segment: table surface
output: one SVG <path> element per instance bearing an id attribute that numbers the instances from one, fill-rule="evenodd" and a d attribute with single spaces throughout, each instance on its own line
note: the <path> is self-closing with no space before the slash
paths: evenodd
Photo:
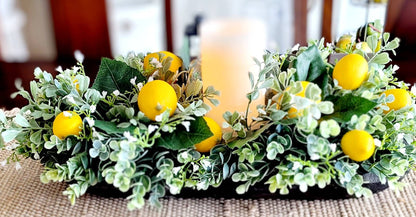
<path id="1" fill-rule="evenodd" d="M 67 183 L 57 183 L 41 184 L 39 177 L 42 171 L 42 166 L 36 161 L 25 159 L 20 162 L 21 168 L 17 171 L 14 164 L 8 164 L 0 167 L 0 216 L 82 216 L 86 217 L 101 216 L 201 216 L 302 216 L 372 216 L 416 216 L 416 171 L 410 172 L 403 181 L 409 184 L 403 190 L 397 193 L 389 189 L 373 195 L 371 198 L 358 198 L 339 200 L 316 200 L 312 201 L 300 200 L 258 199 L 222 199 L 204 198 L 200 199 L 168 198 L 162 200 L 163 209 L 158 209 L 147 206 L 140 210 L 131 211 L 127 210 L 127 201 L 123 198 L 106 198 L 87 194 L 78 199 L 75 205 L 71 206 L 69 200 L 61 193 L 67 188 Z M 4 160 L 10 152 L 2 150 L 0 154 L 0 161 Z"/>

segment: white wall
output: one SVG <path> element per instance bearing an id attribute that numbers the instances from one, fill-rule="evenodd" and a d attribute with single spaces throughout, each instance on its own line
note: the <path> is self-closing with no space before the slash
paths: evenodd
<path id="1" fill-rule="evenodd" d="M 113 56 L 124 55 L 131 51 L 144 53 L 157 51 L 166 49 L 165 34 L 164 9 L 163 0 L 106 0 L 108 23 L 111 49 Z"/>
<path id="2" fill-rule="evenodd" d="M 48 61 L 53 60 L 56 56 L 56 50 L 55 46 L 51 15 L 48 0 L 0 0 L 0 55 L 3 60 L 9 62 L 21 62 L 29 60 L 43 60 Z"/>
<path id="3" fill-rule="evenodd" d="M 308 0 L 307 11 L 308 11 L 307 20 L 307 40 L 319 40 L 322 36 L 322 22 L 323 4 L 323 0 Z"/>
<path id="4" fill-rule="evenodd" d="M 266 24 L 268 31 L 268 39 L 267 48 L 270 49 L 286 50 L 293 46 L 293 22 L 293 0 L 216 0 L 172 0 L 173 29 L 174 51 L 179 53 L 184 42 L 184 34 L 186 26 L 187 25 L 193 22 L 194 17 L 198 14 L 203 14 L 207 19 L 211 18 L 241 16 L 246 17 L 254 17 L 263 20 Z"/>
<path id="5" fill-rule="evenodd" d="M 334 0 L 333 10 L 332 35 L 333 39 L 337 39 L 344 34 L 351 34 L 355 35 L 357 29 L 361 26 L 368 22 L 374 21 L 380 19 L 383 25 L 385 20 L 386 14 L 386 4 L 374 3 L 366 4 L 367 1 L 357 0 L 346 1 L 344 0 Z"/>
<path id="6" fill-rule="evenodd" d="M 31 60 L 52 61 L 56 58 L 57 52 L 55 44 L 55 38 L 54 34 L 52 17 L 49 2 L 49 0 L 18 0 L 20 6 L 24 13 L 27 18 L 27 21 L 25 25 L 23 30 L 29 53 Z"/>

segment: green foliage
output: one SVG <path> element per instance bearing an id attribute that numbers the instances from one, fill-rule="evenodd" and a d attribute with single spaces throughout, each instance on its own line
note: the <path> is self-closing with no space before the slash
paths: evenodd
<path id="1" fill-rule="evenodd" d="M 99 91 L 105 91 L 111 93 L 117 90 L 122 93 L 126 91 L 133 89 L 133 84 L 129 81 L 133 78 L 136 78 L 136 82 L 141 82 L 145 81 L 145 77 L 137 70 L 120 61 L 108 59 L 109 58 L 103 58 L 101 62 L 98 74 L 96 78 L 92 87 L 93 88 Z"/>
<path id="2" fill-rule="evenodd" d="M 128 127 L 124 128 L 122 128 L 118 127 L 117 123 L 112 122 L 108 121 L 99 120 L 95 120 L 94 122 L 94 126 L 99 129 L 103 131 L 108 134 L 123 134 L 124 132 L 128 132 L 132 133 L 136 128 L 133 126 L 129 125 Z"/>
<path id="3" fill-rule="evenodd" d="M 166 188 L 173 194 L 177 194 L 184 186 L 192 188 L 205 189 L 212 185 L 218 186 L 222 181 L 234 173 L 236 166 L 231 160 L 231 152 L 226 146 L 217 146 L 210 157 L 199 154 L 193 146 L 212 135 L 203 117 L 210 108 L 202 101 L 206 99 L 216 102 L 213 98 L 219 92 L 210 86 L 200 95 L 195 85 L 183 86 L 183 90 L 187 95 L 187 99 L 178 103 L 178 110 L 170 118 L 168 112 L 163 113 L 157 121 L 150 121 L 137 107 L 137 96 L 141 87 L 149 78 L 142 75 L 142 55 L 130 55 L 128 57 L 115 60 L 103 58 L 97 77 L 93 85 L 89 88 L 90 79 L 86 76 L 81 63 L 71 69 L 63 70 L 59 68 L 55 78 L 49 73 L 36 68 L 35 73 L 35 80 L 30 83 L 30 93 L 18 85 L 19 94 L 28 100 L 28 105 L 22 108 L 19 113 L 12 117 L 6 116 L 5 111 L 0 111 L 1 140 L 0 147 L 14 140 L 18 141 L 14 147 L 6 146 L 14 151 L 7 161 L 20 161 L 19 156 L 37 158 L 45 166 L 41 178 L 41 182 L 67 182 L 71 183 L 64 193 L 73 204 L 77 198 L 85 194 L 90 186 L 104 183 L 112 185 L 123 192 L 130 191 L 128 209 L 136 209 L 142 207 L 147 199 L 155 207 L 161 207 L 159 199 L 164 196 Z M 79 136 L 69 136 L 62 140 L 53 134 L 52 125 L 55 116 L 61 111 L 77 111 L 83 120 L 83 128 Z M 200 78 L 192 77 L 193 84 L 202 84 Z M 189 157 L 185 157 L 186 152 Z"/>
<path id="4" fill-rule="evenodd" d="M 345 122 L 351 119 L 351 117 L 355 115 L 359 116 L 360 115 L 365 114 L 375 107 L 377 103 L 364 98 L 363 97 L 355 96 L 352 94 L 348 94 L 341 96 L 333 96 L 327 97 L 327 100 L 332 101 L 334 105 L 334 112 L 325 118 L 331 118 L 339 122 Z"/>
<path id="5" fill-rule="evenodd" d="M 297 81 L 310 81 L 316 83 L 322 90 L 326 90 L 328 83 L 329 78 L 328 69 L 326 64 L 323 60 L 319 50 L 316 45 L 312 45 L 300 54 L 298 55 L 293 64 L 296 69 L 296 72 L 293 78 Z"/>
<path id="6" fill-rule="evenodd" d="M 189 148 L 198 143 L 213 135 L 205 121 L 202 117 L 197 117 L 195 120 L 189 121 L 188 129 L 184 126 L 175 131 L 171 133 L 167 133 L 163 135 L 156 141 L 156 145 L 162 147 L 173 150 L 177 150 L 185 148 Z"/>
<path id="7" fill-rule="evenodd" d="M 357 197 L 371 195 L 371 190 L 365 187 L 366 179 L 365 173 L 376 175 L 383 182 L 400 189 L 399 179 L 411 168 L 415 161 L 414 149 L 415 127 L 414 93 L 412 93 L 412 105 L 386 114 L 382 112 L 386 107 L 384 103 L 393 101 L 382 95 L 383 90 L 394 88 L 407 89 L 407 85 L 393 77 L 395 66 L 384 66 L 391 61 L 387 51 L 393 52 L 398 46 L 399 39 L 389 40 L 389 33 L 377 34 L 366 37 L 371 50 L 375 51 L 379 38 L 383 37 L 383 43 L 380 49 L 372 55 L 368 55 L 359 50 L 348 50 L 347 53 L 358 53 L 367 57 L 369 64 L 369 76 L 360 88 L 352 91 L 342 89 L 334 84 L 331 75 L 334 65 L 328 62 L 328 58 L 334 51 L 331 45 L 325 46 L 323 40 L 310 42 L 308 46 L 293 49 L 284 54 L 269 52 L 265 54 L 259 77 L 250 76 L 252 91 L 248 96 L 253 96 L 262 89 L 267 89 L 266 104 L 257 106 L 258 113 L 249 126 L 245 116 L 238 113 L 226 112 L 224 117 L 231 132 L 223 136 L 238 157 L 238 167 L 231 179 L 237 184 L 236 193 L 243 194 L 254 184 L 268 184 L 270 193 L 288 194 L 293 186 L 298 186 L 301 192 L 306 192 L 309 187 L 316 186 L 323 188 L 329 185 L 338 185 L 345 188 L 346 192 Z M 352 129 L 365 130 L 373 136 L 377 149 L 371 158 L 363 162 L 355 162 L 342 153 L 340 142 L 343 134 Z M 295 95 L 302 91 L 301 81 L 310 81 L 305 90 L 305 98 Z M 294 107 L 300 114 L 292 118 L 287 115 L 289 110 Z"/>

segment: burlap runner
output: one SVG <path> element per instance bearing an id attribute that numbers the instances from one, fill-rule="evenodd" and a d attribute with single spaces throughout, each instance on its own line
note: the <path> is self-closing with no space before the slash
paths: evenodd
<path id="1" fill-rule="evenodd" d="M 67 198 L 61 193 L 66 187 L 66 183 L 58 183 L 42 184 L 39 179 L 42 168 L 39 163 L 30 159 L 21 161 L 21 169 L 16 171 L 15 165 L 11 164 L 4 166 L 0 166 L 0 216 L 75 216 L 93 217 L 112 216 L 210 216 L 318 216 L 372 216 L 416 216 L 416 173 L 412 170 L 403 181 L 410 184 L 400 194 L 396 194 L 389 189 L 375 195 L 371 198 L 366 198 L 339 200 L 317 200 L 313 201 L 266 199 L 255 200 L 239 199 L 214 199 L 210 198 L 198 199 L 167 198 L 162 200 L 163 208 L 159 210 L 147 206 L 141 210 L 135 211 L 128 211 L 126 207 L 127 201 L 122 198 L 105 198 L 93 195 L 87 194 L 80 198 L 75 205 L 71 206 Z M 0 162 L 7 155 L 7 151 L 0 151 Z"/>

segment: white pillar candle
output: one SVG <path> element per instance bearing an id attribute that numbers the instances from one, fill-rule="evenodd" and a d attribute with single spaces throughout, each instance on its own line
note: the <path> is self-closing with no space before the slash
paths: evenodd
<path id="1" fill-rule="evenodd" d="M 246 94 L 252 91 L 248 74 L 250 70 L 256 77 L 259 70 L 253 59 L 255 57 L 261 61 L 262 56 L 266 47 L 266 29 L 263 23 L 258 20 L 250 19 L 219 19 L 217 20 L 210 20 L 202 23 L 200 30 L 201 38 L 201 64 L 202 78 L 205 88 L 211 86 L 220 91 L 220 105 L 216 107 L 211 105 L 211 111 L 206 115 L 212 118 L 221 125 L 224 122 L 223 115 L 226 111 L 232 112 L 237 111 L 242 113 L 246 112 L 248 101 Z M 256 114 L 255 109 L 255 103 L 250 107 L 249 116 Z"/>

